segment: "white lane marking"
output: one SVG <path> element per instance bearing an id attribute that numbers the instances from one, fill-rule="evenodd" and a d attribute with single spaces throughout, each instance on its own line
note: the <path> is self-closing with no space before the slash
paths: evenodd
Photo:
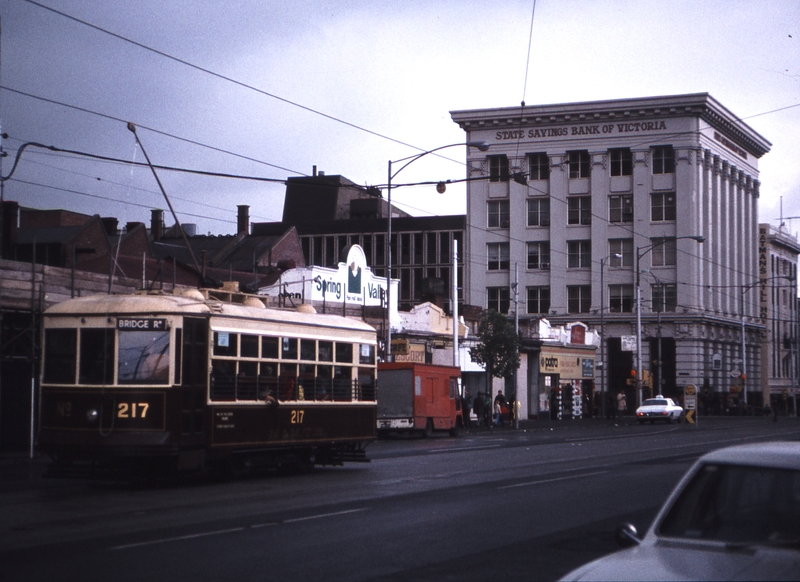
<path id="1" fill-rule="evenodd" d="M 192 539 L 209 536 L 237 532 L 246 529 L 245 527 L 239 527 L 222 530 L 219 530 L 169 538 L 160 539 L 117 546 L 110 548 L 112 550 L 118 550 L 170 542 Z"/>
<path id="2" fill-rule="evenodd" d="M 284 520 L 282 523 L 292 523 L 323 518 L 342 515 L 354 513 L 364 511 L 365 511 L 369 508 L 358 508 L 360 509 L 355 509 L 316 515 L 303 517 Z"/>
<path id="3" fill-rule="evenodd" d="M 605 474 L 610 471 L 598 471 L 594 472 L 557 478 L 546 479 L 498 487 L 498 490 L 529 486 L 540 484 L 555 482 L 574 479 L 597 475 Z"/>
<path id="4" fill-rule="evenodd" d="M 360 508 L 358 509 L 348 510 L 290 519 L 279 522 L 271 522 L 233 528 L 218 530 L 168 538 L 164 538 L 142 542 L 121 545 L 110 548 L 112 550 L 120 550 L 151 545 L 194 539 L 211 536 L 239 532 L 249 529 L 255 529 L 278 525 L 281 523 L 285 524 L 349 514 L 368 510 L 368 508 Z"/>
<path id="5" fill-rule="evenodd" d="M 488 449 L 493 448 L 498 448 L 503 445 L 498 444 L 493 445 L 489 445 L 468 447 L 454 448 L 447 448 L 433 449 L 426 451 L 429 453 L 452 452 L 457 452 L 472 451 Z"/>

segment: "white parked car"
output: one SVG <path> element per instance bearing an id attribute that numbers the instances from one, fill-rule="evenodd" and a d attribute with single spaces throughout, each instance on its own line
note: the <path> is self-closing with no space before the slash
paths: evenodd
<path id="1" fill-rule="evenodd" d="M 623 526 L 618 532 L 618 539 L 627 538 L 635 546 L 593 561 L 566 575 L 562 580 L 800 580 L 800 442 L 777 442 L 735 446 L 709 453 L 700 458 L 681 480 L 660 511 L 643 539 L 639 540 L 632 525 Z"/>
<path id="2" fill-rule="evenodd" d="M 669 423 L 675 420 L 679 421 L 682 417 L 683 411 L 682 407 L 676 404 L 672 399 L 658 396 L 654 398 L 646 399 L 636 411 L 636 416 L 639 423 L 642 424 L 648 419 L 652 424 L 657 420 L 663 420 Z"/>

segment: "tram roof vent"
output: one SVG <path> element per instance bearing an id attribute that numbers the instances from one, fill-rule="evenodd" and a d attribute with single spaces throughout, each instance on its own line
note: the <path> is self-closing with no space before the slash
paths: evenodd
<path id="1" fill-rule="evenodd" d="M 263 302 L 263 301 L 256 297 L 251 296 L 245 298 L 243 302 L 243 306 L 265 309 L 266 307 Z"/>
<path id="2" fill-rule="evenodd" d="M 301 304 L 297 306 L 296 311 L 302 313 L 313 314 L 317 313 L 316 309 L 310 304 Z"/>
<path id="3" fill-rule="evenodd" d="M 197 289 L 189 289 L 182 292 L 181 295 L 184 297 L 192 299 L 199 301 L 205 301 L 205 297 L 201 291 Z"/>

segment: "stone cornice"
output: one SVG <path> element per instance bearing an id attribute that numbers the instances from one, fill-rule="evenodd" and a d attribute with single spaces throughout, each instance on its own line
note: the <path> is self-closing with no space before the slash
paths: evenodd
<path id="1" fill-rule="evenodd" d="M 772 144 L 723 106 L 708 93 L 691 94 L 543 105 L 531 105 L 501 108 L 451 111 L 451 118 L 465 131 L 527 127 L 543 127 L 579 123 L 590 123 L 694 117 L 701 119 L 759 159 L 769 151 Z"/>

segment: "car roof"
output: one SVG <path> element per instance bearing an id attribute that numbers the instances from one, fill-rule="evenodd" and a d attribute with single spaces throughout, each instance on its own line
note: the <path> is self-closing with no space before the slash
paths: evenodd
<path id="1" fill-rule="evenodd" d="M 766 442 L 740 445 L 724 448 L 708 453 L 699 459 L 699 462 L 708 463 L 716 463 L 770 467 L 800 470 L 800 442 Z"/>

